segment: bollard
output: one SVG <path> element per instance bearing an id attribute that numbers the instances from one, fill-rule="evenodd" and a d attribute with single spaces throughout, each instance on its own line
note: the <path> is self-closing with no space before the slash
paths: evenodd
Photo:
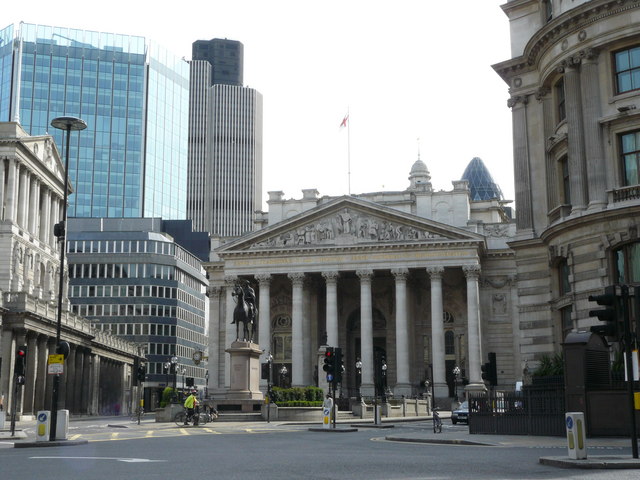
<path id="1" fill-rule="evenodd" d="M 36 442 L 49 441 L 50 437 L 50 411 L 37 411 L 36 436 Z"/>
<path id="2" fill-rule="evenodd" d="M 568 447 L 568 456 L 572 459 L 587 459 L 586 444 L 586 431 L 583 412 L 567 412 L 565 415 L 566 428 Z"/>

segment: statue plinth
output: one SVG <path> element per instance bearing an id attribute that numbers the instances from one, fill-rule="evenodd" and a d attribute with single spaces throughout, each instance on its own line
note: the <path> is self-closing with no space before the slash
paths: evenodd
<path id="1" fill-rule="evenodd" d="M 252 399 L 263 400 L 264 396 L 259 387 L 260 373 L 260 358 L 262 351 L 257 344 L 250 342 L 236 341 L 231 344 L 230 348 L 225 350 L 230 356 L 230 387 L 227 396 L 228 399 Z"/>

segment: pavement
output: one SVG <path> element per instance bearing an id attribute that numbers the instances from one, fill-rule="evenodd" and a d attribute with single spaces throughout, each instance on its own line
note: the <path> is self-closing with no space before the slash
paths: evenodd
<path id="1" fill-rule="evenodd" d="M 370 419 L 360 419 L 338 420 L 335 433 L 345 433 L 362 429 L 380 429 L 386 441 L 448 445 L 466 445 L 482 447 L 530 447 L 567 448 L 567 441 L 565 437 L 470 434 L 465 430 L 447 428 L 449 416 L 448 412 L 441 412 L 441 417 L 445 421 L 442 433 L 434 433 L 431 428 L 409 429 L 393 428 L 403 423 L 431 421 L 431 416 L 383 418 L 380 424 L 376 424 Z M 568 449 L 565 456 L 545 456 L 538 458 L 541 464 L 562 468 L 591 469 L 640 469 L 640 459 L 635 459 L 630 455 L 588 455 L 586 459 L 573 459 L 568 457 Z M 5 422 L 5 428 L 0 430 L 0 441 L 13 441 L 16 448 L 35 447 L 69 446 L 86 443 L 86 440 L 61 440 L 45 442 L 35 442 L 36 420 L 24 420 L 16 423 L 15 434 L 11 435 L 10 422 Z M 148 429 L 152 424 L 154 429 L 166 427 L 173 428 L 173 422 L 163 423 L 155 423 L 152 417 L 147 415 L 140 426 L 131 422 L 127 416 L 111 417 L 71 417 L 70 423 L 89 421 L 109 422 L 109 426 Z M 626 437 L 599 437 L 586 439 L 587 448 L 593 450 L 614 450 L 631 448 L 631 439 Z M 319 428 L 317 422 L 271 422 L 272 425 L 309 425 L 309 430 L 330 433 L 330 430 Z M 266 422 L 255 422 L 261 424 Z"/>

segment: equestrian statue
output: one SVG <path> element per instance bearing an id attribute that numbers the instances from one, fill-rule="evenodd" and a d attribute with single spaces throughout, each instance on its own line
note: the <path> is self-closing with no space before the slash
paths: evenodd
<path id="1" fill-rule="evenodd" d="M 240 341 L 239 326 L 242 321 L 243 325 L 243 334 L 242 341 L 253 342 L 257 320 L 258 311 L 256 305 L 255 292 L 248 281 L 244 280 L 235 284 L 232 294 L 236 299 L 237 304 L 234 310 L 232 324 L 236 324 L 236 341 Z"/>

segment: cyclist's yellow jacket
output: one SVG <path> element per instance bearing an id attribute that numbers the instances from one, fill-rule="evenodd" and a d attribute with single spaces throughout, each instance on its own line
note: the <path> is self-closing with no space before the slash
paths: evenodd
<path id="1" fill-rule="evenodd" d="M 185 401 L 184 403 L 184 407 L 187 408 L 195 408 L 193 407 L 197 404 L 197 400 L 195 396 L 193 395 L 189 395 Z"/>

